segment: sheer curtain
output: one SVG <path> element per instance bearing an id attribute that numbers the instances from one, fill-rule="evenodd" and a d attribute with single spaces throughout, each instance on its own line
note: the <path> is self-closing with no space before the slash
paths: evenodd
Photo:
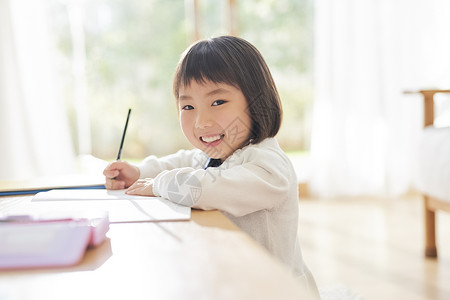
<path id="1" fill-rule="evenodd" d="M 413 185 L 413 179 L 415 149 L 422 126 L 422 104 L 420 96 L 404 95 L 403 91 L 407 89 L 440 88 L 450 88 L 450 43 L 447 37 L 450 26 L 450 2 L 442 0 L 341 0 L 316 0 L 315 5 L 315 96 L 311 151 L 312 171 L 309 184 L 313 195 L 325 197 L 361 195 L 375 195 L 398 194 L 408 191 Z"/>
<path id="2" fill-rule="evenodd" d="M 47 29 L 44 1 L 10 0 L 0 0 L 0 154 L 0 180 L 16 180 L 27 179 L 37 176 L 70 172 L 73 167 L 74 156 L 66 113 L 57 88 L 58 84 L 54 66 L 54 55 Z"/>

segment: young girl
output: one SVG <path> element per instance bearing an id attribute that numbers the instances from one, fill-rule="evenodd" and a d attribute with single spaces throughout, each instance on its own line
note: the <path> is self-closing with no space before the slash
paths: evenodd
<path id="1" fill-rule="evenodd" d="M 154 196 L 160 196 L 180 204 L 205 210 L 217 209 L 289 267 L 295 275 L 299 277 L 312 296 L 317 297 L 317 289 L 313 278 L 302 258 L 298 240 L 298 185 L 295 173 L 290 161 L 279 146 L 275 138 L 280 126 L 282 113 L 279 95 L 267 65 L 258 50 L 245 40 L 236 37 L 224 36 L 198 42 L 189 48 L 183 55 L 177 67 L 173 85 L 182 131 L 191 144 L 198 149 L 190 150 L 181 150 L 174 154 L 160 158 L 149 156 L 139 165 L 135 166 L 123 161 L 116 161 L 108 165 L 104 171 L 107 189 L 127 189 L 127 194 Z"/>

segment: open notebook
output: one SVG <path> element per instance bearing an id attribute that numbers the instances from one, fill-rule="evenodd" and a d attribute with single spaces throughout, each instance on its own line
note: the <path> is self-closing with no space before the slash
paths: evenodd
<path id="1" fill-rule="evenodd" d="M 30 215 L 38 217 L 57 217 L 63 215 L 75 215 L 80 216 L 98 211 L 108 212 L 110 223 L 137 222 L 178 221 L 190 220 L 191 208 L 179 205 L 160 197 L 152 197 L 134 196 L 125 194 L 125 190 L 113 191 L 102 189 L 63 189 L 61 190 L 52 190 L 38 193 L 33 197 L 8 210 L 7 215 Z"/>

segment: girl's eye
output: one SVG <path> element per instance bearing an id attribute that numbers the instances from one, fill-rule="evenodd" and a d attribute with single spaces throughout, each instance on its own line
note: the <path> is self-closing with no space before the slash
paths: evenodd
<path id="1" fill-rule="evenodd" d="M 191 105 L 186 105 L 182 107 L 182 110 L 191 110 L 195 108 Z"/>
<path id="2" fill-rule="evenodd" d="M 222 100 L 217 100 L 213 102 L 212 106 L 218 106 L 223 104 L 227 102 L 228 101 Z"/>

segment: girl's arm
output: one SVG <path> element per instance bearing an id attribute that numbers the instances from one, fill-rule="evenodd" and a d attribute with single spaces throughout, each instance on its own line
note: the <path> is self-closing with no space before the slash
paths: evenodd
<path id="1" fill-rule="evenodd" d="M 129 188 L 128 193 L 142 195 L 153 196 L 150 183 L 152 178 L 156 176 L 160 173 L 166 170 L 170 170 L 176 168 L 191 166 L 193 161 L 198 161 L 199 164 L 205 163 L 206 157 L 202 157 L 199 150 L 180 150 L 177 153 L 160 158 L 153 156 L 146 157 L 140 165 L 134 165 L 124 161 L 116 161 L 111 163 L 104 169 L 103 173 L 105 176 L 105 187 L 112 190 Z M 149 180 L 137 180 L 141 178 L 149 178 Z M 144 186 L 146 187 L 145 191 L 141 191 Z M 194 156 L 198 156 L 194 160 Z"/>
<path id="2" fill-rule="evenodd" d="M 197 160 L 193 158 L 200 155 L 201 151 L 196 149 L 191 150 L 180 150 L 176 153 L 159 158 L 155 156 L 149 156 L 142 161 L 138 166 L 140 173 L 140 178 L 153 178 L 162 172 L 166 170 L 171 170 L 177 168 L 189 167 L 193 167 L 192 163 Z"/>
<path id="3" fill-rule="evenodd" d="M 217 168 L 200 169 L 186 168 L 175 169 L 163 172 L 155 178 L 152 189 L 155 195 L 162 196 L 174 202 L 188 206 L 204 209 L 218 209 L 229 213 L 234 216 L 242 216 L 263 209 L 270 209 L 277 206 L 287 199 L 292 184 L 296 183 L 295 174 L 288 159 L 275 152 L 247 156 L 241 161 L 225 161 L 223 165 Z"/>

